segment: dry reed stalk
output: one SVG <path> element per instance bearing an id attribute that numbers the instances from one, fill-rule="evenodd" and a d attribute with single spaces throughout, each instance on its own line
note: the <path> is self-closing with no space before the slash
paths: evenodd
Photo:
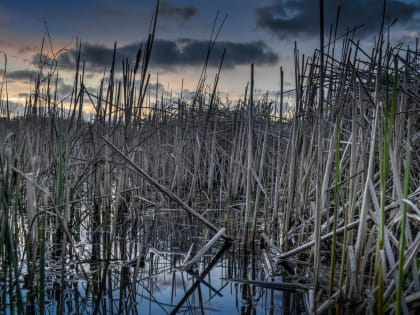
<path id="1" fill-rule="evenodd" d="M 246 180 L 245 206 L 244 211 L 244 220 L 243 243 L 245 254 L 243 255 L 247 255 L 247 250 L 249 246 L 249 220 L 252 214 L 251 193 L 252 195 L 251 187 L 253 156 L 253 128 L 254 96 L 254 64 L 251 64 L 250 95 L 247 114 L 247 147 Z"/>
<path id="2" fill-rule="evenodd" d="M 366 53 L 355 39 L 355 27 L 342 35 L 341 57 L 337 56 L 338 38 L 331 28 L 327 46 L 310 57 L 300 56 L 295 45 L 295 115 L 289 116 L 285 91 L 280 87 L 280 107 L 266 96 L 254 96 L 253 79 L 242 100 L 231 106 L 221 100 L 217 91 L 221 66 L 210 89 L 205 88 L 207 63 L 192 100 L 181 94 L 178 101 L 160 89 L 152 90 L 149 66 L 153 36 L 138 51 L 133 69 L 125 59 L 121 72 L 113 56 L 109 78 L 101 80 L 96 96 L 84 86 L 84 66 L 80 42 L 76 48 L 78 58 L 69 110 L 58 98 L 56 72 L 43 60 L 39 65 L 47 80 L 36 79 L 22 120 L 0 121 L 0 135 L 15 134 L 0 153 L 1 211 L 0 255 L 10 299 L 15 299 L 22 307 L 26 302 L 18 290 L 22 274 L 32 289 L 50 278 L 37 272 L 40 263 L 50 270 L 55 267 L 61 292 L 57 312 L 67 312 L 62 293 L 73 292 L 64 278 L 72 273 L 64 268 L 68 261 L 75 262 L 80 271 L 85 263 L 91 263 L 92 273 L 81 271 L 88 284 L 82 303 L 85 311 L 92 295 L 102 295 L 105 301 L 113 301 L 113 296 L 103 291 L 116 287 L 122 299 L 129 297 L 128 303 L 97 303 L 96 312 L 112 312 L 136 305 L 136 292 L 144 285 L 151 303 L 159 303 L 154 297 L 157 291 L 148 272 L 160 272 L 156 264 L 168 247 L 183 255 L 193 246 L 200 251 L 200 246 L 223 226 L 234 241 L 233 255 L 237 258 L 238 244 L 254 244 L 258 255 L 260 234 L 273 236 L 270 247 L 263 255 L 266 271 L 276 273 L 270 262 L 294 259 L 294 279 L 307 274 L 316 286 L 317 312 L 322 312 L 333 306 L 340 312 L 345 312 L 342 297 L 357 305 L 354 309 L 363 312 L 379 304 L 364 294 L 369 291 L 386 304 L 384 312 L 396 309 L 414 310 L 419 285 L 416 261 L 418 257 L 419 186 L 418 173 L 419 120 L 416 116 L 419 99 L 415 92 L 418 86 L 418 50 L 387 47 L 381 52 L 381 38 L 371 53 Z M 32 233 L 38 233 L 40 250 L 32 267 L 22 268 L 30 256 L 19 252 L 20 239 L 28 249 Z M 231 278 L 247 277 L 248 268 L 229 262 Z M 119 146 L 124 162 L 117 158 L 111 145 L 103 147 L 100 135 Z M 50 239 L 57 228 L 58 255 L 52 260 Z M 89 123 L 83 120 L 88 101 L 94 105 L 95 113 Z M 403 165 L 409 151 L 409 143 L 413 159 L 402 182 Z M 45 292 L 29 298 L 33 311 L 39 311 L 37 304 Z M 324 261 L 332 261 L 329 289 L 323 272 L 328 268 Z M 395 108 L 384 116 L 381 111 L 387 98 Z M 319 275 L 308 273 L 309 261 L 317 262 Z M 412 121 L 412 136 L 408 135 L 404 126 L 408 116 Z M 377 166 L 389 159 L 388 172 L 382 164 L 382 176 Z M 246 257 L 255 267 L 260 256 Z M 391 306 L 396 293 L 402 306 Z M 212 33 L 207 58 L 214 47 L 214 37 Z M 137 167 L 151 177 L 138 176 Z M 341 263 L 338 281 L 335 266 Z M 323 103 L 316 97 L 325 92 Z M 405 247 L 398 239 L 405 235 Z M 202 297 L 197 304 L 202 309 L 204 301 Z M 393 132 L 383 130 L 394 124 Z M 150 254 L 155 247 L 160 254 Z M 333 126 L 339 115 L 340 123 Z M 341 158 L 333 157 L 340 151 Z"/>
<path id="3" fill-rule="evenodd" d="M 316 210 L 314 214 L 315 225 L 314 228 L 314 239 L 315 243 L 314 260 L 314 296 L 317 296 L 319 284 L 320 260 L 321 238 L 322 208 L 324 204 L 321 180 L 324 169 L 323 161 L 324 121 L 323 123 L 324 108 L 323 110 L 324 102 L 324 25 L 324 1 L 320 0 L 320 63 L 319 74 L 320 78 L 319 97 L 318 111 L 319 117 L 318 121 L 317 162 L 317 178 L 316 192 L 317 190 L 316 199 Z M 312 305 L 312 311 L 316 314 L 317 307 L 316 302 L 317 298 L 314 298 L 314 305 Z"/>

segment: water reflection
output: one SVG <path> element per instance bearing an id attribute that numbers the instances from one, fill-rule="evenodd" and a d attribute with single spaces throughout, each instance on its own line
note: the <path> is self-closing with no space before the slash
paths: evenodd
<path id="1" fill-rule="evenodd" d="M 63 274 L 58 268 L 54 274 L 50 272 L 47 278 L 45 292 L 47 314 L 91 314 L 95 312 L 99 314 L 239 314 L 243 315 L 272 314 L 302 314 L 304 310 L 302 292 L 284 291 L 255 284 L 241 283 L 231 279 L 241 279 L 243 262 L 235 259 L 232 250 L 223 256 L 225 249 L 221 248 L 218 252 L 207 255 L 189 271 L 184 271 L 177 268 L 184 258 L 180 253 L 149 251 L 143 262 L 135 261 L 128 264 L 120 261 L 113 261 L 107 271 L 105 281 L 101 281 L 102 266 L 99 262 L 76 263 L 73 269 L 67 268 Z M 255 280 L 281 282 L 281 277 L 268 278 L 260 267 Z M 36 306 L 29 304 L 25 307 L 28 313 L 35 313 Z M 82 265 L 87 277 L 80 272 Z M 26 290 L 27 301 L 31 292 Z M 61 277 L 64 273 L 66 278 L 62 281 Z M 217 254 L 224 259 L 218 259 Z M 10 310 L 5 313 L 10 314 Z M 101 294 L 102 298 L 98 299 Z"/>
<path id="2" fill-rule="evenodd" d="M 162 220 L 157 216 L 143 216 L 145 234 L 141 238 L 128 236 L 132 231 L 120 231 L 113 236 L 112 248 L 107 248 L 102 242 L 93 246 L 94 224 L 88 229 L 82 224 L 78 231 L 80 235 L 78 243 L 69 244 L 64 241 L 59 246 L 66 251 L 54 251 L 53 234 L 55 229 L 48 229 L 46 234 L 45 261 L 43 294 L 46 314 L 253 314 L 257 315 L 274 314 L 303 314 L 305 309 L 304 301 L 305 291 L 280 286 L 284 279 L 280 276 L 281 272 L 267 268 L 265 249 L 257 247 L 248 252 L 229 243 L 222 238 L 211 238 L 204 229 L 194 222 L 188 223 L 188 218 L 177 215 L 177 220 Z M 40 266 L 38 262 L 22 260 L 20 267 L 20 281 L 26 314 L 39 314 L 40 282 Z M 12 285 L 5 280 L 0 287 L 0 298 L 7 307 L 3 314 L 17 313 L 12 296 L 5 291 Z M 183 230 L 183 224 L 189 227 L 193 226 L 195 230 Z M 213 240 L 212 245 L 202 251 Z M 24 249 L 21 257 L 25 257 Z"/>

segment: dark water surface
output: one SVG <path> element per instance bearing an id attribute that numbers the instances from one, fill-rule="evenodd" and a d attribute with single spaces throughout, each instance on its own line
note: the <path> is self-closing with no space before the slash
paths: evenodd
<path id="1" fill-rule="evenodd" d="M 199 279 L 194 273 L 201 273 L 212 259 L 211 255 L 206 256 L 189 272 L 180 270 L 177 266 L 181 264 L 182 255 L 175 253 L 165 253 L 154 250 L 149 250 L 145 257 L 144 261 L 133 261 L 129 262 L 113 261 L 108 268 L 106 279 L 101 282 L 100 278 L 102 270 L 97 263 L 87 262 L 82 263 L 66 262 L 64 274 L 60 271 L 61 264 L 54 268 L 52 264 L 45 270 L 45 314 L 56 314 L 59 310 L 66 314 L 93 314 L 96 305 L 98 314 L 171 314 L 195 282 L 200 282 L 175 314 L 304 314 L 304 303 L 303 294 L 295 292 L 282 291 L 263 287 L 240 283 L 226 279 L 243 279 L 244 274 L 241 270 L 241 262 L 230 257 L 225 258 L 218 262 L 203 279 Z M 268 281 L 282 282 L 281 277 L 266 277 L 262 268 L 256 272 L 257 279 Z M 31 291 L 26 288 L 23 278 L 22 289 L 24 300 L 38 288 Z M 28 303 L 25 307 L 27 313 L 38 313 L 38 306 L 33 306 Z M 12 314 L 11 308 L 5 310 L 5 314 Z M 98 306 L 98 295 L 102 295 Z M 66 279 L 61 281 L 62 273 Z"/>

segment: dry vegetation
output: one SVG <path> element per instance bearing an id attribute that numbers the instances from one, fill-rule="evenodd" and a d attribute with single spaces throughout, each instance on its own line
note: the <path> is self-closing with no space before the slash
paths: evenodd
<path id="1" fill-rule="evenodd" d="M 295 50 L 296 104 L 292 118 L 285 119 L 282 90 L 278 101 L 254 96 L 252 73 L 248 93 L 235 105 L 225 106 L 217 96 L 217 77 L 210 92 L 205 92 L 204 75 L 192 99 L 150 97 L 148 67 L 154 36 L 153 31 L 147 43 L 139 52 L 135 64 L 124 63 L 122 82 L 115 79 L 118 65 L 112 60 L 108 79 L 101 81 L 97 92 L 88 91 L 84 85 L 83 60 L 77 66 L 70 108 L 64 109 L 55 91 L 55 63 L 43 64 L 22 118 L 3 118 L 0 123 L 0 284 L 0 310 L 12 313 L 45 312 L 46 286 L 54 278 L 58 296 L 57 313 L 65 313 L 65 292 L 70 289 L 69 276 L 86 279 L 88 285 L 81 300 L 92 313 L 105 313 L 101 297 L 106 295 L 109 287 L 133 287 L 144 275 L 144 268 L 160 253 L 178 253 L 172 264 L 191 270 L 195 264 L 188 259 L 198 253 L 197 262 L 204 257 L 200 251 L 203 247 L 215 256 L 210 267 L 223 255 L 238 264 L 240 272 L 228 273 L 229 277 L 243 282 L 244 298 L 256 292 L 244 288 L 264 286 L 275 273 L 305 292 L 304 299 L 316 312 L 409 313 L 419 309 L 420 185 L 420 53 L 419 48 L 391 47 L 381 32 L 372 52 L 364 52 L 351 31 L 341 39 L 330 38 L 325 47 L 322 68 L 319 50 L 307 58 Z M 94 105 L 95 113 L 89 122 L 83 119 L 83 107 Z M 256 277 L 256 270 L 263 269 L 268 278 Z M 321 84 L 325 87 L 321 108 L 319 94 Z M 117 306 L 128 311 L 131 301 Z M 134 297 L 121 291 L 123 301 Z"/>

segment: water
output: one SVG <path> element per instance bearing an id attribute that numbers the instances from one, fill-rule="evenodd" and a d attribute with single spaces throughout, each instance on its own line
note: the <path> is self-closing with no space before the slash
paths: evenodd
<path id="1" fill-rule="evenodd" d="M 46 283 L 45 288 L 46 314 L 56 314 L 60 308 L 60 301 L 62 301 L 62 309 L 64 314 L 93 314 L 98 294 L 102 295 L 98 308 L 98 314 L 170 314 L 198 280 L 199 284 L 181 306 L 177 314 L 301 314 L 303 310 L 303 295 L 299 293 L 293 293 L 239 283 L 225 279 L 240 279 L 243 275 L 241 268 L 241 262 L 227 255 L 213 267 L 205 277 L 200 280 L 190 272 L 183 271 L 178 268 L 184 256 L 180 253 L 168 252 L 163 253 L 156 250 L 149 250 L 144 261 L 134 261 L 129 264 L 115 260 L 109 265 L 105 280 L 101 281 L 102 270 L 96 263 L 80 262 L 66 262 L 63 274 L 58 265 L 53 268 L 51 263 L 46 272 Z M 202 273 L 214 257 L 214 255 L 208 255 L 195 268 L 194 273 Z M 270 280 L 281 282 L 281 277 L 267 279 L 262 268 L 257 273 L 257 278 L 261 280 Z M 22 289 L 24 300 L 28 301 L 28 295 L 32 293 L 22 284 Z M 29 313 L 36 311 L 38 307 L 27 304 L 25 310 Z M 10 307 L 4 314 L 11 314 Z M 61 281 L 61 274 L 65 275 L 65 280 Z"/>
<path id="2" fill-rule="evenodd" d="M 250 285 L 239 281 L 250 279 L 259 281 L 280 283 L 284 280 L 280 277 L 269 277 L 258 249 L 256 255 L 243 255 L 243 250 L 234 246 L 228 248 L 223 239 L 219 238 L 193 268 L 187 272 L 181 268 L 193 244 L 192 257 L 207 244 L 211 235 L 202 225 L 189 219 L 183 212 L 166 211 L 142 213 L 141 221 L 135 224 L 128 218 L 121 224 L 120 231 L 112 237 L 110 252 L 104 247 L 107 233 L 101 233 L 95 245 L 93 238 L 96 225 L 91 222 L 87 215 L 72 232 L 79 241 L 58 245 L 54 243 L 55 228 L 53 224 L 47 226 L 44 254 L 45 261 L 43 290 L 40 290 L 40 256 L 32 257 L 27 253 L 24 246 L 19 246 L 19 281 L 24 309 L 27 314 L 39 313 L 39 300 L 44 292 L 45 314 L 91 314 L 95 311 L 99 314 L 170 314 L 177 309 L 177 314 L 251 314 L 255 315 L 276 314 L 302 314 L 304 309 L 304 294 L 271 289 L 261 285 Z M 0 265 L 0 305 L 5 305 L 4 312 L 0 308 L 0 315 L 16 313 L 17 309 L 15 286 L 9 282 L 13 277 L 5 277 Z M 223 221 L 223 212 L 213 210 L 212 219 Z M 65 245 L 65 255 L 61 258 L 60 253 Z M 99 256 L 92 255 L 96 246 Z M 226 221 L 219 224 L 226 225 Z"/>

